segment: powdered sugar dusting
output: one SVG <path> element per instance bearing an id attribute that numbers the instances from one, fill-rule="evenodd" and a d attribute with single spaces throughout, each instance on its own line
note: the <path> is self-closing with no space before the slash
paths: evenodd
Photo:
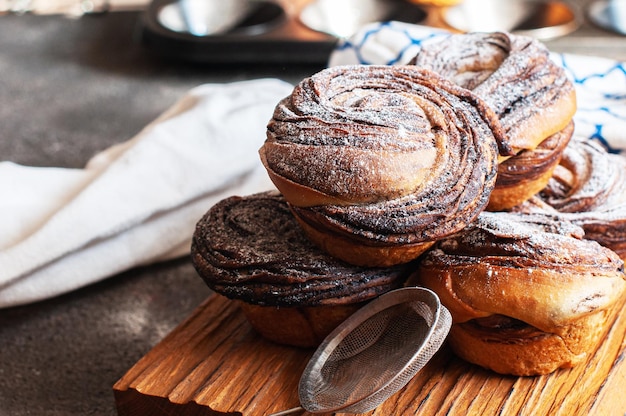
<path id="1" fill-rule="evenodd" d="M 442 174 L 452 172 L 482 172 L 481 184 L 489 183 L 495 166 L 494 151 L 499 124 L 496 117 L 478 97 L 429 71 L 410 66 L 349 66 L 329 68 L 302 81 L 288 98 L 280 102 L 268 127 L 268 138 L 263 148 L 268 165 L 279 175 L 325 194 L 352 201 L 356 204 L 388 201 L 413 195 L 437 182 Z M 490 193 L 490 184 L 480 192 Z"/>
<path id="2" fill-rule="evenodd" d="M 537 195 L 537 199 L 556 211 L 561 218 L 581 226 L 585 231 L 585 238 L 593 240 L 616 251 L 622 258 L 626 258 L 626 159 L 609 153 L 597 143 L 581 138 L 574 138 L 565 150 L 560 166 L 544 190 Z"/>
<path id="3" fill-rule="evenodd" d="M 544 138 L 559 131 L 563 126 L 563 119 L 572 118 L 574 111 L 574 87 L 567 77 L 563 69 L 550 60 L 547 48 L 534 38 L 499 32 L 493 33 L 474 33 L 453 35 L 439 42 L 424 46 L 412 61 L 416 65 L 433 70 L 467 88 L 471 89 L 488 103 L 499 117 L 507 134 L 504 148 L 521 149 L 532 149 Z"/>
<path id="4" fill-rule="evenodd" d="M 349 265 L 330 256 L 311 243 L 297 224 L 283 197 L 277 193 L 268 192 L 244 197 L 227 198 L 215 204 L 198 223 L 193 237 L 192 250 L 192 261 L 198 272 L 210 288 L 229 297 L 260 305 L 297 306 L 360 302 L 401 286 L 409 273 L 408 266 L 381 268 L 360 267 Z"/>
<path id="5" fill-rule="evenodd" d="M 451 256 L 460 260 L 474 258 L 476 262 L 485 262 L 519 268 L 552 267 L 600 270 L 613 270 L 617 272 L 623 269 L 623 262 L 616 254 L 593 241 L 583 239 L 584 233 L 582 228 L 560 217 L 542 214 L 524 214 L 501 212 L 483 212 L 471 226 L 456 235 L 442 241 L 437 245 L 441 252 L 429 254 L 430 261 L 452 261 L 446 258 Z"/>

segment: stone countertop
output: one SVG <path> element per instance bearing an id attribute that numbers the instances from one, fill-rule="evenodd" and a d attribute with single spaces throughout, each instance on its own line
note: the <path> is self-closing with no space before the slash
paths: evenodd
<path id="1" fill-rule="evenodd" d="M 148 53 L 136 40 L 138 13 L 117 12 L 74 19 L 56 16 L 12 15 L 0 16 L 0 154 L 2 159 L 31 166 L 83 167 L 92 155 L 116 143 L 130 139 L 190 89 L 203 83 L 235 81 L 263 77 L 278 77 L 294 83 L 322 68 L 311 66 L 252 65 L 232 67 L 189 64 L 162 60 Z M 0 416 L 116 415 L 112 386 L 127 370 L 201 303 L 210 293 L 187 258 L 132 270 L 70 294 L 31 305 L 0 310 Z"/>
<path id="2" fill-rule="evenodd" d="M 0 153 L 3 159 L 34 166 L 82 167 L 92 155 L 116 143 L 128 140 L 191 88 L 206 82 L 225 82 L 264 77 L 277 77 L 294 83 L 322 68 L 314 65 L 278 65 L 211 66 L 161 60 L 150 54 L 136 41 L 138 13 L 116 12 L 77 19 L 53 16 L 13 15 L 0 16 Z M 182 259 L 131 270 L 80 290 L 36 304 L 0 310 L 0 416 L 117 415 L 111 387 L 120 377 L 206 298 L 210 292 L 195 272 L 189 260 Z M 626 38 L 585 25 L 572 34 L 546 43 L 553 50 L 626 60 Z"/>

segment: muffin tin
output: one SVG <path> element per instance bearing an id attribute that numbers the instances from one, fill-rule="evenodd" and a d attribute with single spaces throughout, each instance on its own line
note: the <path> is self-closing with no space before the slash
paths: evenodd
<path id="1" fill-rule="evenodd" d="M 318 0 L 312 1 L 232 0 L 232 6 L 222 0 L 155 0 L 149 5 L 142 18 L 141 40 L 146 47 L 160 55 L 172 58 L 211 63 L 326 63 L 329 55 L 340 38 L 351 34 L 351 30 L 371 21 L 394 20 L 417 23 L 427 15 L 420 7 L 403 0 Z"/>
<path id="2" fill-rule="evenodd" d="M 544 39 L 562 36 L 578 28 L 579 20 L 574 12 L 565 2 L 556 0 L 465 0 L 457 6 L 442 8 L 420 5 L 421 0 L 170 0 L 153 0 L 143 14 L 141 36 L 142 43 L 153 52 L 163 56 L 190 61 L 212 63 L 281 63 L 326 64 L 331 53 L 340 39 L 349 37 L 359 28 L 368 23 L 393 20 L 401 22 L 441 27 L 454 31 L 488 31 L 505 30 Z"/>

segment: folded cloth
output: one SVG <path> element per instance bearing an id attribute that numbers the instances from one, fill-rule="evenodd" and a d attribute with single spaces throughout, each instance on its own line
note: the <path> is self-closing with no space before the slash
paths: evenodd
<path id="1" fill-rule="evenodd" d="M 9 162 L 0 162 L 0 307 L 9 307 L 49 298 L 84 286 L 133 267 L 188 254 L 195 223 L 214 203 L 232 194 L 247 194 L 273 188 L 260 162 L 257 151 L 265 139 L 265 129 L 277 102 L 292 91 L 292 85 L 276 79 L 261 79 L 227 84 L 206 84 L 193 89 L 162 115 L 130 140 L 110 148 L 93 157 L 83 169 L 43 168 L 22 166 Z"/>
<path id="2" fill-rule="evenodd" d="M 626 154 L 626 63 L 604 58 L 557 53 L 551 53 L 552 59 L 563 67 L 576 87 L 578 109 L 574 117 L 576 135 L 599 141 L 612 152 Z M 425 26 L 398 22 L 386 22 L 366 25 L 349 38 L 341 41 L 331 55 L 328 66 L 363 64 L 380 64 L 391 65 L 408 63 L 417 53 L 424 44 L 439 41 L 450 34 L 446 31 Z"/>

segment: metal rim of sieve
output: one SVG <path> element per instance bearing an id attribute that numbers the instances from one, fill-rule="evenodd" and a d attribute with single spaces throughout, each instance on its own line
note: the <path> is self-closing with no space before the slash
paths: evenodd
<path id="1" fill-rule="evenodd" d="M 307 364 L 301 376 L 298 388 L 300 407 L 273 414 L 275 416 L 286 415 L 305 410 L 311 413 L 329 413 L 333 412 L 360 413 L 372 410 L 406 385 L 421 369 L 441 347 L 450 329 L 452 319 L 448 310 L 441 304 L 437 295 L 429 289 L 418 287 L 405 287 L 388 292 L 373 300 L 349 317 L 324 339 Z M 389 357 L 376 357 L 389 363 L 390 370 L 372 374 L 376 367 L 367 365 L 355 367 L 362 373 L 355 378 L 347 377 L 348 382 L 357 385 L 362 382 L 367 387 L 359 386 L 354 390 L 361 390 L 357 397 L 349 397 L 353 393 L 347 385 L 333 385 L 334 379 L 327 383 L 328 373 L 325 380 L 322 373 L 330 357 L 350 335 L 356 333 L 359 328 L 367 330 L 370 322 L 377 324 L 380 319 L 385 320 L 390 324 L 382 328 L 378 336 L 374 334 L 367 345 L 354 349 L 352 356 L 343 358 L 344 362 L 353 358 L 363 361 L 361 354 L 377 342 L 399 341 L 395 349 L 405 349 L 391 361 Z M 401 334 L 386 334 L 387 326 L 407 325 L 418 316 L 428 328 L 423 331 L 417 328 L 403 340 L 391 338 Z M 407 310 L 409 308 L 415 316 L 404 316 L 392 323 L 391 317 Z M 330 395 L 340 396 L 328 399 L 325 395 Z M 373 352 L 381 352 L 378 345 Z M 375 379 L 373 383 L 369 382 L 367 377 Z M 348 340 L 348 347 L 353 348 Z M 370 387 L 367 383 L 376 385 Z"/>

